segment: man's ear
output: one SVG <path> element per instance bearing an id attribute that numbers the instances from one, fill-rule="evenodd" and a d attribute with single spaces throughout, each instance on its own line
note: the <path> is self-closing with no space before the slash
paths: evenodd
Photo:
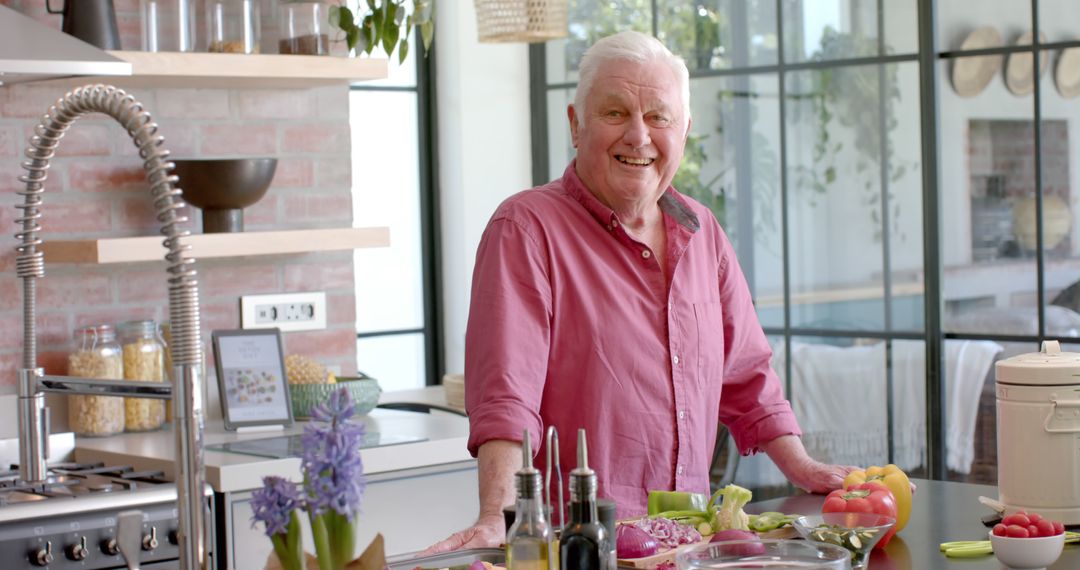
<path id="1" fill-rule="evenodd" d="M 692 118 L 688 118 L 687 124 L 686 131 L 684 135 L 684 147 L 686 146 L 685 145 L 688 140 L 689 132 L 691 131 L 692 127 Z"/>
<path id="2" fill-rule="evenodd" d="M 579 130 L 576 114 L 576 110 L 574 104 L 569 104 L 567 107 L 567 114 L 572 137 L 572 143 L 575 150 L 578 146 Z"/>

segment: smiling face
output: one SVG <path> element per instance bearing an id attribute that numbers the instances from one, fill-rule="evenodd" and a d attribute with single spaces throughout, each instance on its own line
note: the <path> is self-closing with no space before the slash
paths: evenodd
<path id="1" fill-rule="evenodd" d="M 689 127 L 689 120 L 684 114 L 678 79 L 670 67 L 658 61 L 640 63 L 628 60 L 613 60 L 600 65 L 586 98 L 584 109 L 568 108 L 573 143 L 577 151 L 576 172 L 583 182 L 600 200 L 617 211 L 625 209 L 638 209 L 655 204 L 671 182 L 680 163 Z"/>

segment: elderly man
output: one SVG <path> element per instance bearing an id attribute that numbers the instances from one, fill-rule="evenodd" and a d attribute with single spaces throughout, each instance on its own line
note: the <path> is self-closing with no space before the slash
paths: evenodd
<path id="1" fill-rule="evenodd" d="M 808 457 L 799 437 L 801 433 L 770 362 L 771 353 L 730 243 L 710 210 L 671 187 L 690 127 L 688 68 L 653 37 L 635 32 L 623 32 L 600 40 L 583 56 L 575 101 L 567 110 L 576 156 L 559 180 L 509 197 L 496 211 L 485 231 L 477 253 L 466 342 L 466 395 L 471 427 L 469 449 L 479 460 L 480 517 L 475 525 L 433 546 L 429 552 L 497 545 L 506 537 L 501 508 L 514 502 L 513 473 L 521 466 L 521 432 L 527 427 L 537 450 L 546 425 L 559 429 L 565 477 L 574 460 L 576 429 L 585 427 L 589 436 L 589 464 L 598 474 L 600 496 L 615 499 L 620 517 L 644 514 L 649 489 L 708 491 L 708 469 L 720 421 L 728 426 L 743 454 L 764 450 L 794 484 L 816 493 L 838 488 L 849 468 L 822 464 Z"/>

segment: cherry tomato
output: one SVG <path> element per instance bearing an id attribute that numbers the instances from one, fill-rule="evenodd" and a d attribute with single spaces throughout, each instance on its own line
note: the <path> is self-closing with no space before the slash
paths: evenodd
<path id="1" fill-rule="evenodd" d="M 1040 537 L 1039 530 L 1037 526 L 1037 525 L 1029 525 L 1028 527 L 1029 537 Z"/>
<path id="2" fill-rule="evenodd" d="M 1032 524 L 1028 516 L 1023 511 L 1006 516 L 1001 522 L 1007 526 L 1012 525 L 1017 525 L 1026 528 Z"/>
<path id="3" fill-rule="evenodd" d="M 1054 535 L 1060 534 L 1064 534 L 1064 526 L 1062 522 L 1058 521 L 1052 521 L 1054 531 Z"/>
<path id="4" fill-rule="evenodd" d="M 1043 518 L 1042 516 L 1036 513 L 1029 513 L 1027 515 L 1031 524 L 1038 524 Z"/>
<path id="5" fill-rule="evenodd" d="M 1005 524 L 999 523 L 993 527 L 993 534 L 1000 536 L 1006 536 L 1007 532 L 1007 528 Z"/>
<path id="6" fill-rule="evenodd" d="M 1041 519 L 1038 523 L 1035 524 L 1038 532 L 1037 536 L 1046 537 L 1053 536 L 1055 533 L 1053 525 L 1051 521 L 1045 519 Z"/>
<path id="7" fill-rule="evenodd" d="M 1015 538 L 1027 538 L 1031 536 L 1028 529 L 1022 526 L 1013 524 L 1007 526 L 1007 536 Z"/>

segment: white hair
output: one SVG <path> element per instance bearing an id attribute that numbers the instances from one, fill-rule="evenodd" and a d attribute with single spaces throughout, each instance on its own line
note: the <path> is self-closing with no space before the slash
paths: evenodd
<path id="1" fill-rule="evenodd" d="M 607 62 L 618 60 L 628 60 L 640 63 L 658 61 L 668 66 L 676 77 L 679 84 L 683 106 L 684 126 L 690 118 L 689 89 L 689 74 L 687 66 L 682 58 L 674 54 L 655 37 L 636 31 L 624 31 L 600 39 L 584 53 L 579 66 L 579 79 L 574 100 L 578 125 L 581 126 L 581 118 L 585 111 L 585 101 L 599 68 Z"/>

